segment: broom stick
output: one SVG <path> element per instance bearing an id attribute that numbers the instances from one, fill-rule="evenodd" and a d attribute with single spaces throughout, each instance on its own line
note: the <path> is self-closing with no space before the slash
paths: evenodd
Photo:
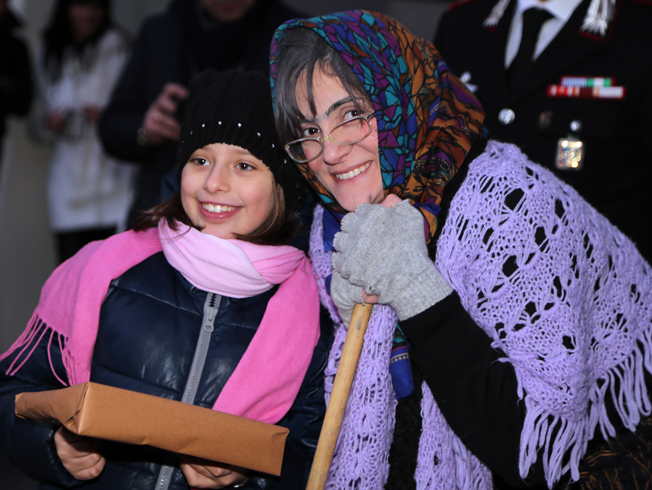
<path id="1" fill-rule="evenodd" d="M 369 319 L 372 311 L 373 304 L 356 304 L 353 310 L 352 315 L 330 397 L 309 477 L 306 490 L 323 490 L 325 486 L 351 388 Z"/>

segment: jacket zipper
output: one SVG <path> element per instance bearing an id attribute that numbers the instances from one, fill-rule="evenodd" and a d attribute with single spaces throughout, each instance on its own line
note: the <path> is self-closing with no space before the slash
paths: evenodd
<path id="1" fill-rule="evenodd" d="M 208 293 L 204 306 L 204 311 L 202 324 L 193 359 L 190 372 L 181 401 L 184 403 L 193 404 L 197 393 L 199 384 L 204 368 L 212 333 L 214 330 L 214 324 L 221 300 L 221 296 L 213 293 Z M 167 490 L 171 482 L 171 477 L 175 467 L 174 465 L 176 457 L 173 453 L 167 453 L 159 474 L 156 490 Z"/>

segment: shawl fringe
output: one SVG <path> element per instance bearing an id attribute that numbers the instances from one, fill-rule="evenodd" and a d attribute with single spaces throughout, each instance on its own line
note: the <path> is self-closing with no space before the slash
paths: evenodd
<path id="1" fill-rule="evenodd" d="M 524 400 L 526 407 L 526 416 L 522 434 L 519 467 L 520 476 L 525 479 L 531 466 L 536 462 L 538 451 L 542 449 L 543 466 L 547 484 L 551 488 L 559 481 L 562 475 L 570 471 L 572 483 L 580 479 L 579 465 L 598 426 L 604 439 L 616 436 L 616 431 L 606 409 L 606 396 L 610 395 L 621 422 L 629 430 L 634 433 L 642 418 L 652 414 L 652 406 L 645 380 L 645 371 L 652 373 L 652 333 L 646 329 L 630 355 L 609 371 L 595 383 L 589 395 L 590 404 L 586 418 L 573 421 L 559 417 L 553 417 L 527 395 Z"/>
<path id="2" fill-rule="evenodd" d="M 515 368 L 518 396 L 526 405 L 525 419 L 521 436 L 518 464 L 521 477 L 526 478 L 532 465 L 541 458 L 547 484 L 551 489 L 565 474 L 578 481 L 580 463 L 599 425 L 605 440 L 616 435 L 615 427 L 621 425 L 632 431 L 652 410 L 645 381 L 646 370 L 652 374 L 652 271 L 631 242 L 576 194 L 544 169 L 533 164 L 514 146 L 490 141 L 484 154 L 472 162 L 467 178 L 451 204 L 446 226 L 438 241 L 437 264 L 460 297 L 465 308 L 493 340 L 493 346 L 501 349 Z M 543 316 L 524 321 L 520 316 L 524 301 L 530 301 Z M 499 295 L 483 295 L 499 284 L 504 295 L 506 285 L 513 286 L 512 304 Z M 506 275 L 504 265 L 521 254 L 525 257 L 517 272 Z M 545 230 L 547 240 L 540 245 L 533 238 L 535 230 Z M 520 195 L 517 209 L 510 207 L 506 197 Z M 517 281 L 530 281 L 532 290 L 524 292 Z M 552 211 L 540 203 L 553 203 L 558 209 Z M 578 228 L 587 230 L 581 236 L 569 231 Z M 607 395 L 615 408 L 607 413 Z M 566 345 L 566 339 L 575 339 L 578 344 Z"/>

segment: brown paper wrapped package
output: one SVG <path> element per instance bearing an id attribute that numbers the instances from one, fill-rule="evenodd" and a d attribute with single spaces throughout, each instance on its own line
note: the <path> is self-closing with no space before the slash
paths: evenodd
<path id="1" fill-rule="evenodd" d="M 16 395 L 16 415 L 38 421 L 59 423 L 76 434 L 125 443 L 152 446 L 182 454 L 234 465 L 276 476 L 280 475 L 286 437 L 290 431 L 286 428 L 175 401 L 89 382 L 58 390 Z"/>

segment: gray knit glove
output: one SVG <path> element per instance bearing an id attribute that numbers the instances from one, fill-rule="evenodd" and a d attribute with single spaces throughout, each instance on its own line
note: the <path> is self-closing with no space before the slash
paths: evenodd
<path id="1" fill-rule="evenodd" d="M 424 217 L 406 200 L 391 208 L 370 204 L 363 204 L 343 218 L 341 231 L 335 235 L 332 261 L 334 269 L 331 285 L 331 295 L 343 319 L 348 323 L 354 305 L 361 302 L 362 287 L 367 294 L 378 295 L 378 304 L 388 304 L 394 308 L 400 321 L 413 317 L 446 297 L 452 290 L 429 258 L 424 233 Z"/>

